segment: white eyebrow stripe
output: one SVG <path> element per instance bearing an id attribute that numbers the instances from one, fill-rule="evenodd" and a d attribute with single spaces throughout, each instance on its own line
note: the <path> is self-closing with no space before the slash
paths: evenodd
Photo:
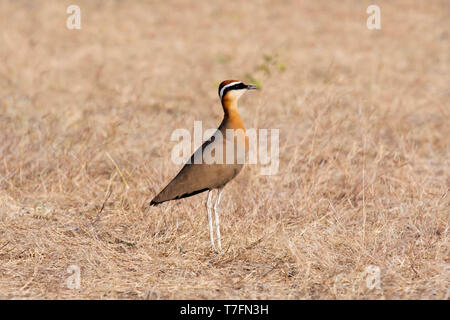
<path id="1" fill-rule="evenodd" d="M 241 81 L 235 81 L 237 82 L 232 82 L 226 85 L 220 90 L 220 95 L 219 93 L 220 99 L 222 99 L 222 97 L 223 93 L 226 88 L 234 85 L 237 84 L 241 83 Z"/>

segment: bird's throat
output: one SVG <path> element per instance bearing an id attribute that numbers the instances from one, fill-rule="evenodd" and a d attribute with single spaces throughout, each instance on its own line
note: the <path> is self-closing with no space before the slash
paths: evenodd
<path id="1" fill-rule="evenodd" d="M 245 127 L 242 119 L 240 115 L 238 110 L 237 101 L 235 100 L 228 99 L 223 101 L 224 117 L 224 123 L 226 126 L 226 128 L 233 129 L 241 129 L 245 131 Z"/>
<path id="2" fill-rule="evenodd" d="M 223 100 L 224 118 L 219 128 L 222 132 L 222 134 L 226 134 L 226 129 L 239 130 L 234 134 L 237 134 L 238 140 L 244 143 L 246 150 L 249 146 L 248 141 L 248 137 L 246 137 L 246 129 L 243 121 L 240 115 L 238 109 L 236 100 Z"/>

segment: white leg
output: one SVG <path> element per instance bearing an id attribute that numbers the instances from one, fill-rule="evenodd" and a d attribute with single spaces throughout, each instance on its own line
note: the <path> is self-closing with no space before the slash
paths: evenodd
<path id="1" fill-rule="evenodd" d="M 215 220 L 216 229 L 216 233 L 218 244 L 218 248 L 220 252 L 221 250 L 221 245 L 220 226 L 219 215 L 218 211 L 218 207 L 223 189 L 223 187 L 219 189 L 218 188 L 218 192 L 214 206 Z"/>
<path id="2" fill-rule="evenodd" d="M 212 205 L 211 201 L 212 195 L 212 190 L 209 190 L 208 193 L 206 204 L 207 213 L 208 217 L 209 230 L 212 249 L 215 250 L 215 245 L 213 235 L 212 215 L 211 213 Z"/>

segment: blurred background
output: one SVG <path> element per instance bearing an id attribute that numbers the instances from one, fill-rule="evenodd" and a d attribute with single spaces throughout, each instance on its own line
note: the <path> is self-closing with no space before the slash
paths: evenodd
<path id="1" fill-rule="evenodd" d="M 448 256 L 449 186 L 449 36 L 450 6 L 448 1 L 296 1 L 292 0 L 220 1 L 50 1 L 0 0 L 0 298 L 129 298 L 133 299 L 232 298 L 314 299 L 415 298 L 447 299 L 450 272 Z M 280 128 L 280 170 L 276 176 L 260 176 L 258 167 L 248 166 L 224 192 L 221 224 L 226 253 L 218 256 L 210 253 L 203 195 L 148 209 L 148 201 L 181 169 L 170 162 L 171 134 L 177 127 L 192 130 L 194 120 L 203 120 L 203 128 L 217 127 L 223 115 L 217 92 L 219 82 L 226 79 L 238 79 L 261 86 L 260 92 L 244 96 L 239 104 L 247 128 Z M 381 7 L 381 30 L 368 30 L 366 8 L 373 3 Z M 74 4 L 81 8 L 81 30 L 68 30 L 66 7 Z M 81 267 L 81 289 L 66 288 L 67 267 L 73 264 Z M 381 286 L 366 287 L 367 266 L 379 266 Z"/>

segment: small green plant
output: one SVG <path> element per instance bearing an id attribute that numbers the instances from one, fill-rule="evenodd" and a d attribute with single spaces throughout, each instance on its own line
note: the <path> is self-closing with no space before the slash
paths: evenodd
<path id="1" fill-rule="evenodd" d="M 216 57 L 216 61 L 220 64 L 225 64 L 229 63 L 232 59 L 232 57 L 227 55 L 220 55 Z"/>
<path id="2" fill-rule="evenodd" d="M 253 73 L 246 73 L 245 76 L 246 80 L 256 85 L 260 88 L 262 88 L 262 82 L 260 79 L 263 77 L 270 77 L 274 72 L 278 71 L 282 72 L 286 71 L 287 67 L 283 62 L 279 60 L 277 53 L 271 55 L 267 54 L 263 54 L 263 62 L 255 66 Z"/>

